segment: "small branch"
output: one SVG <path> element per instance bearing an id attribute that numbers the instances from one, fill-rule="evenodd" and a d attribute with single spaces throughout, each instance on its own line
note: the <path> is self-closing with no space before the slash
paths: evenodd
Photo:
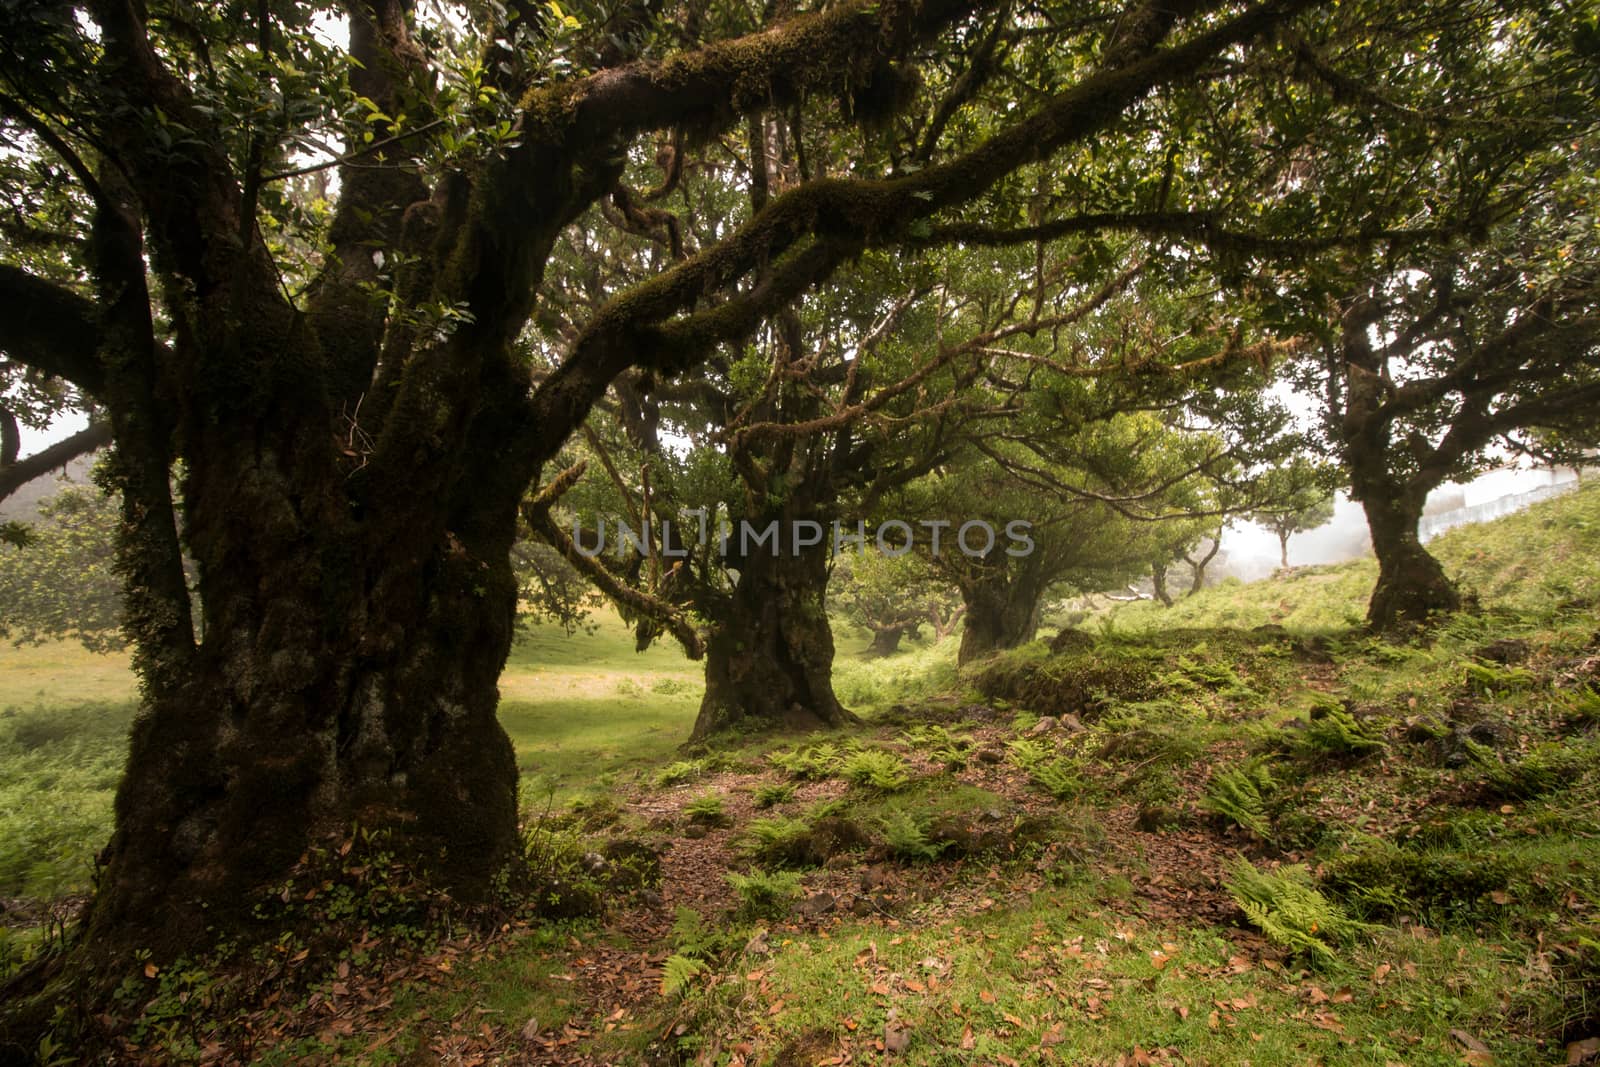
<path id="1" fill-rule="evenodd" d="M 65 467 L 72 460 L 111 443 L 111 431 L 109 423 L 102 421 L 93 423 L 85 429 L 37 453 L 0 466 L 0 502 L 29 482 L 53 470 Z"/>

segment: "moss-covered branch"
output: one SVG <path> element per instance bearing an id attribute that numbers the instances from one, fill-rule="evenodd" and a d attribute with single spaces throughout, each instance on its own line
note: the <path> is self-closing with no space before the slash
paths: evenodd
<path id="1" fill-rule="evenodd" d="M 44 279 L 11 264 L 0 264 L 0 305 L 7 309 L 0 316 L 0 350 L 13 360 L 71 383 L 94 397 L 104 390 L 105 374 L 96 353 L 99 342 L 97 312 L 93 302 L 56 283 Z"/>

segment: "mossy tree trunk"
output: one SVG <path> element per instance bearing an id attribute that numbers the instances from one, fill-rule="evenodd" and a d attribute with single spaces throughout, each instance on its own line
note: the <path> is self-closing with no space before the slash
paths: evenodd
<path id="1" fill-rule="evenodd" d="M 899 650 L 900 644 L 909 627 L 901 625 L 893 625 L 885 627 L 878 627 L 873 629 L 873 638 L 867 650 L 869 656 L 877 658 L 895 655 Z"/>
<path id="2" fill-rule="evenodd" d="M 1461 605 L 1460 594 L 1437 559 L 1424 548 L 1417 533 L 1423 503 L 1391 488 L 1391 493 L 1374 492 L 1363 495 L 1361 500 L 1367 519 L 1375 556 L 1379 565 L 1379 577 L 1368 605 L 1368 626 L 1381 631 L 1413 624 L 1421 624 L 1440 613 L 1457 611 Z"/>
<path id="3" fill-rule="evenodd" d="M 1010 566 L 1005 565 L 997 551 L 996 560 L 964 577 L 959 584 L 965 610 L 958 663 L 965 664 L 995 652 L 1017 647 L 1032 640 L 1037 632 L 1045 587 L 1033 557 L 1010 561 Z"/>
<path id="4" fill-rule="evenodd" d="M 1173 600 L 1167 585 L 1168 565 L 1164 562 L 1152 562 L 1152 581 L 1154 597 L 1164 606 L 1169 607 L 1173 606 Z"/>
<path id="5" fill-rule="evenodd" d="M 724 730 L 754 727 L 824 728 L 859 721 L 836 698 L 831 679 L 835 648 L 825 606 L 829 544 L 792 548 L 785 533 L 775 553 L 762 548 L 740 558 L 738 582 L 719 607 L 706 644 L 706 689 L 691 740 L 702 740 Z"/>
<path id="6" fill-rule="evenodd" d="M 1421 544 L 1418 528 L 1428 495 L 1469 451 L 1467 447 L 1481 431 L 1474 418 L 1464 413 L 1439 445 L 1428 452 L 1413 438 L 1403 448 L 1396 440 L 1396 426 L 1382 357 L 1374 348 L 1370 331 L 1381 315 L 1379 302 L 1363 297 L 1352 300 L 1343 319 L 1340 344 L 1331 361 L 1343 382 L 1343 411 L 1338 427 L 1344 461 L 1351 478 L 1351 496 L 1363 506 L 1380 575 L 1369 602 L 1367 624 L 1378 632 L 1427 623 L 1432 616 L 1460 609 L 1461 597 L 1438 561 Z"/>
<path id="7" fill-rule="evenodd" d="M 401 544 L 362 523 L 301 524 L 289 486 L 271 461 L 250 463 L 236 450 L 193 467 L 190 481 L 231 480 L 233 502 L 220 516 L 203 503 L 190 514 L 191 543 L 198 552 L 206 635 L 182 673 L 148 686 L 115 805 L 116 827 L 89 920 L 91 934 L 101 946 L 151 948 L 163 959 L 203 944 L 208 930 L 246 930 L 262 887 L 280 879 L 312 847 L 337 845 L 356 826 L 393 835 L 386 847 L 424 882 L 467 904 L 482 902 L 517 852 L 517 772 L 512 748 L 496 717 L 497 683 L 511 640 L 515 585 L 507 563 L 512 514 L 507 506 L 453 516 L 445 505 Z M 221 500 L 195 484 L 191 501 Z"/>

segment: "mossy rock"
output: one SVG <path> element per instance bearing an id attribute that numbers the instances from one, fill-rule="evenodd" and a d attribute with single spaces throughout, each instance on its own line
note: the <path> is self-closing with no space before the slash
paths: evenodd
<path id="1" fill-rule="evenodd" d="M 1492 904 L 1490 894 L 1506 892 L 1519 871 L 1516 863 L 1506 856 L 1482 849 L 1471 853 L 1435 850 L 1418 851 L 1385 845 L 1334 860 L 1327 869 L 1325 885 L 1370 917 L 1389 918 L 1408 913 L 1425 917 L 1431 925 L 1443 927 L 1468 925 L 1498 918 L 1499 907 Z"/>
<path id="2" fill-rule="evenodd" d="M 1070 714 L 1090 722 L 1112 703 L 1145 701 L 1159 695 L 1160 661 L 1153 657 L 1095 645 L 1053 656 L 1017 655 L 998 657 L 978 674 L 975 688 L 990 700 L 1002 700 L 1044 715 L 1060 716 Z"/>
<path id="3" fill-rule="evenodd" d="M 599 852 L 608 863 L 609 883 L 613 888 L 627 892 L 661 885 L 661 853 L 645 842 L 632 839 L 619 838 L 607 841 Z"/>

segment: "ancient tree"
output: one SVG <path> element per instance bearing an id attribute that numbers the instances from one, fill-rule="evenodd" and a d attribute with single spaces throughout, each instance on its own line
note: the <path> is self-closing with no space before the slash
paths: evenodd
<path id="1" fill-rule="evenodd" d="M 249 923 L 249 902 L 312 844 L 361 825 L 386 829 L 423 878 L 468 903 L 485 899 L 518 852 L 515 760 L 495 717 L 496 681 L 511 640 L 517 585 L 509 562 L 523 496 L 618 376 L 638 368 L 668 380 L 749 331 L 870 248 L 958 237 L 941 227 L 1016 172 L 1091 141 L 1159 91 L 1204 92 L 1220 79 L 1251 77 L 1227 57 L 1285 25 L 1311 2 L 1135 4 L 1066 12 L 1038 35 L 1062 56 L 1011 109 L 975 125 L 962 105 L 1016 91 L 958 56 L 1002 20 L 960 0 L 915 4 L 844 1 L 817 13 L 763 19 L 688 5 L 667 15 L 636 8 L 588 32 L 529 4 L 489 5 L 489 21 L 420 26 L 406 0 L 354 0 L 342 11 L 349 46 L 329 48 L 313 27 L 314 6 L 276 2 L 234 7 L 94 0 L 0 5 L 0 109 L 7 137 L 72 193 L 49 270 L 7 238 L 0 344 L 9 361 L 71 385 L 102 415 L 114 442 L 126 618 L 145 695 L 84 944 L 103 961 L 136 946 L 166 958 Z M 533 357 L 525 341 L 556 240 L 651 158 L 690 174 L 693 147 L 766 110 L 831 112 L 843 102 L 868 138 L 920 104 L 923 158 L 857 169 L 847 157 L 726 222 L 717 238 L 594 303 L 551 365 Z M 936 59 L 971 74 L 919 87 L 911 71 Z M 184 575 L 184 548 L 196 563 L 198 606 Z M 682 152 L 640 151 L 660 131 Z"/>

